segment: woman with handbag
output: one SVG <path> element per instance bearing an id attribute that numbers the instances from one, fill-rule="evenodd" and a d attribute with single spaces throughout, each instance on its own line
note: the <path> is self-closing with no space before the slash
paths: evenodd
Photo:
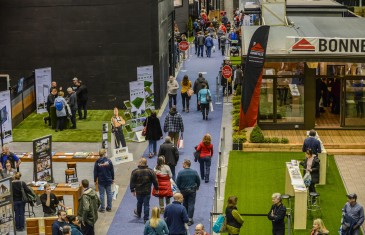
<path id="1" fill-rule="evenodd" d="M 120 148 L 120 144 L 122 147 L 126 147 L 126 143 L 125 138 L 123 132 L 122 125 L 126 124 L 125 123 L 125 120 L 121 117 L 119 116 L 118 109 L 116 106 L 114 109 L 114 114 L 112 118 L 111 117 L 112 129 L 112 133 L 114 133 L 115 137 L 115 148 Z"/>
<path id="2" fill-rule="evenodd" d="M 309 192 L 316 192 L 315 188 L 315 184 L 319 183 L 319 175 L 320 165 L 320 161 L 316 155 L 314 155 L 311 149 L 308 149 L 306 152 L 306 156 L 305 160 L 300 163 L 304 168 L 305 172 L 310 174 L 311 176 L 311 183 L 309 186 Z"/>
<path id="3" fill-rule="evenodd" d="M 152 194 L 157 197 L 159 197 L 159 201 L 160 209 L 161 213 L 164 213 L 165 204 L 164 203 L 164 198 L 166 202 L 166 206 L 170 203 L 170 199 L 173 195 L 171 184 L 172 174 L 171 170 L 169 166 L 165 164 L 165 160 L 164 156 L 159 156 L 158 158 L 156 168 L 155 166 L 154 171 L 156 175 L 159 187 L 158 194 L 157 194 L 155 189 L 153 188 Z"/>
<path id="4" fill-rule="evenodd" d="M 189 113 L 189 103 L 190 99 L 194 92 L 193 91 L 191 88 L 192 86 L 192 82 L 189 80 L 188 75 L 186 75 L 183 78 L 182 82 L 181 80 L 181 90 L 182 104 L 183 108 L 182 112 L 183 112 L 187 111 L 185 112 Z M 185 108 L 186 106 L 186 110 Z"/>
<path id="5" fill-rule="evenodd" d="M 208 183 L 209 181 L 210 168 L 211 164 L 211 159 L 213 155 L 213 145 L 211 142 L 211 135 L 207 133 L 208 134 L 205 134 L 202 140 L 199 144 L 196 149 L 196 151 L 200 152 L 200 156 L 198 160 L 200 164 L 200 175 L 202 180 L 205 180 L 205 183 Z"/>
<path id="6" fill-rule="evenodd" d="M 198 96 L 198 105 L 200 105 L 203 117 L 203 120 L 208 120 L 209 108 L 209 102 L 211 102 L 211 93 L 209 89 L 207 89 L 207 85 L 205 84 L 203 84 L 203 88 L 199 91 Z"/>
<path id="7" fill-rule="evenodd" d="M 169 234 L 169 230 L 165 220 L 160 218 L 160 211 L 158 207 L 153 207 L 152 210 L 152 215 L 150 219 L 145 223 L 144 235 L 167 235 Z"/>
<path id="8" fill-rule="evenodd" d="M 156 155 L 157 151 L 157 141 L 161 139 L 163 135 L 159 119 L 157 117 L 156 112 L 152 112 L 150 116 L 145 120 L 144 124 L 144 128 L 143 132 L 145 132 L 145 139 L 149 141 L 149 158 L 151 158 Z"/>
<path id="9" fill-rule="evenodd" d="M 21 176 L 21 172 L 17 172 L 14 177 L 14 180 L 12 181 L 13 199 L 14 209 L 15 215 L 16 231 L 24 231 L 25 225 L 25 205 L 28 200 L 27 195 L 27 194 L 31 195 L 33 194 L 26 184 L 25 182 L 20 180 Z"/>

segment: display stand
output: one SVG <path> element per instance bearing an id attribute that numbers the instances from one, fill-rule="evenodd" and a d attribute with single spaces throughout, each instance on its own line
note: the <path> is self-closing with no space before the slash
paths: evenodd
<path id="1" fill-rule="evenodd" d="M 139 142 L 142 142 L 146 141 L 146 140 L 144 136 L 142 136 L 142 131 L 138 131 L 136 132 L 135 132 L 134 136 L 133 141 L 141 143 Z"/>
<path id="2" fill-rule="evenodd" d="M 133 154 L 128 152 L 128 147 L 124 147 L 116 148 L 115 145 L 115 137 L 113 133 L 111 136 L 111 149 L 112 157 L 110 158 L 114 165 L 115 165 L 128 162 L 133 161 Z"/>

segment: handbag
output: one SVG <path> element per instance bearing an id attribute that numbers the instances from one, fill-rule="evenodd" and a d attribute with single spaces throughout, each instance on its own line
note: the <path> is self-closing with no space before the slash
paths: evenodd
<path id="1" fill-rule="evenodd" d="M 194 90 L 191 88 L 190 87 L 187 91 L 188 98 L 189 97 L 190 97 L 194 94 Z"/>
<path id="2" fill-rule="evenodd" d="M 200 157 L 200 151 L 198 151 L 196 150 L 198 146 L 196 146 L 194 147 L 196 151 L 194 153 L 194 162 L 197 162 Z"/>
<path id="3" fill-rule="evenodd" d="M 146 121 L 146 126 L 143 128 L 142 133 L 141 135 L 144 136 L 146 136 L 147 132 L 148 121 L 148 117 Z"/>
<path id="4" fill-rule="evenodd" d="M 307 173 L 304 175 L 303 179 L 305 186 L 308 186 L 306 187 L 310 186 L 312 180 L 311 176 L 309 172 L 305 172 Z"/>
<path id="5" fill-rule="evenodd" d="M 27 194 L 24 189 L 22 181 L 20 181 L 21 185 L 22 201 L 26 202 L 28 203 L 33 201 L 33 200 L 32 196 Z"/>
<path id="6" fill-rule="evenodd" d="M 184 148 L 184 144 L 183 135 L 181 132 L 180 138 L 178 140 L 177 144 L 179 149 Z"/>
<path id="7" fill-rule="evenodd" d="M 206 99 L 207 102 L 211 102 L 212 100 L 210 93 L 209 95 L 209 90 L 207 90 Z"/>

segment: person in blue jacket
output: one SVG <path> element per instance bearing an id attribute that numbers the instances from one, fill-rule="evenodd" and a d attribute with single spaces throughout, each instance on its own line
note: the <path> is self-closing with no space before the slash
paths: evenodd
<path id="1" fill-rule="evenodd" d="M 199 104 L 202 112 L 203 118 L 203 120 L 208 120 L 209 108 L 209 102 L 211 102 L 211 93 L 209 89 L 208 89 L 206 84 L 203 84 L 203 88 L 199 91 L 198 96 L 198 106 Z"/>
<path id="2" fill-rule="evenodd" d="M 189 221 L 187 212 L 185 208 L 182 204 L 184 199 L 183 195 L 180 193 L 175 193 L 174 196 L 174 202 L 166 207 L 164 213 L 164 217 L 169 230 L 169 234 L 180 235 L 186 235 L 186 232 L 185 223 L 188 223 Z"/>
<path id="3" fill-rule="evenodd" d="M 71 228 L 71 234 L 74 235 L 83 235 L 82 231 L 81 233 L 80 222 L 77 216 L 71 215 L 67 215 L 67 219 L 69 223 L 69 225 Z"/>

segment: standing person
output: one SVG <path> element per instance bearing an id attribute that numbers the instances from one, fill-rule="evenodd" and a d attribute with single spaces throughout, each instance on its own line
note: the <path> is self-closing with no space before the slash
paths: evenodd
<path id="1" fill-rule="evenodd" d="M 107 204 L 106 211 L 110 212 L 112 207 L 112 191 L 111 186 L 114 182 L 114 169 L 113 164 L 111 160 L 107 158 L 105 149 L 100 149 L 99 152 L 99 159 L 95 162 L 94 169 L 94 179 L 95 185 L 97 184 L 98 186 L 101 204 L 100 209 L 99 207 L 99 212 L 104 213 L 105 211 L 105 203 L 104 194 L 106 191 L 107 199 Z"/>
<path id="2" fill-rule="evenodd" d="M 11 164 L 11 168 L 16 169 L 17 169 L 17 172 L 19 172 L 19 167 L 22 162 L 21 161 L 13 152 L 10 152 L 10 149 L 8 144 L 4 144 L 2 148 L 1 158 L 0 156 L 1 166 L 3 170 L 6 166 L 6 162 L 9 160 Z"/>
<path id="3" fill-rule="evenodd" d="M 199 73 L 198 78 L 195 80 L 193 89 L 195 94 L 197 95 L 197 110 L 200 111 L 200 106 L 198 100 L 199 102 L 198 95 L 199 91 L 204 88 L 203 87 L 204 83 L 207 87 L 209 89 L 208 81 L 204 78 L 202 73 Z"/>
<path id="4" fill-rule="evenodd" d="M 189 219 L 188 224 L 190 226 L 195 223 L 194 222 L 193 218 L 195 207 L 196 196 L 196 192 L 199 188 L 200 186 L 200 179 L 198 174 L 197 171 L 190 168 L 191 164 L 190 160 L 186 159 L 185 159 L 183 163 L 183 168 L 184 169 L 179 172 L 176 180 L 176 184 L 177 186 L 180 190 L 184 198 L 184 202 L 183 204 L 187 211 Z"/>
<path id="5" fill-rule="evenodd" d="M 66 101 L 63 97 L 64 97 L 64 93 L 63 91 L 59 91 L 58 96 L 55 100 L 55 103 L 54 103 L 56 110 L 57 122 L 55 131 L 58 132 L 58 130 L 63 131 L 66 119 L 67 111 L 70 115 L 71 113 L 70 109 Z"/>
<path id="6" fill-rule="evenodd" d="M 304 168 L 307 174 L 308 172 L 311 176 L 311 183 L 309 187 L 309 192 L 316 192 L 315 188 L 315 184 L 318 184 L 319 182 L 319 175 L 320 165 L 320 161 L 316 155 L 314 155 L 311 149 L 308 149 L 306 152 L 306 156 L 305 160 L 300 163 Z"/>
<path id="7" fill-rule="evenodd" d="M 10 160 L 7 160 L 5 165 L 5 169 L 0 169 L 2 178 L 14 177 L 17 171 L 11 167 L 11 163 Z"/>
<path id="8" fill-rule="evenodd" d="M 203 57 L 203 53 L 204 49 L 205 41 L 204 33 L 201 31 L 200 31 L 197 37 L 198 47 L 198 58 L 200 54 L 201 57 Z"/>
<path id="9" fill-rule="evenodd" d="M 183 107 L 182 112 L 183 112 L 187 111 L 185 112 L 189 113 L 189 102 L 191 97 L 188 94 L 188 90 L 191 89 L 192 85 L 191 81 L 189 80 L 188 75 L 186 75 L 183 78 L 182 82 L 181 80 L 181 89 L 182 105 Z M 186 110 L 185 108 L 186 106 Z"/>
<path id="10" fill-rule="evenodd" d="M 165 206 L 164 202 L 164 198 L 166 202 L 166 206 L 170 203 L 170 199 L 173 195 L 172 189 L 171 187 L 171 183 L 170 179 L 172 179 L 172 174 L 171 170 L 169 166 L 165 164 L 165 160 L 164 156 L 159 156 L 158 158 L 156 168 L 155 166 L 154 171 L 156 175 L 159 187 L 158 193 L 157 195 L 155 190 L 151 193 L 159 198 L 159 202 L 160 210 L 163 215 Z"/>
<path id="11" fill-rule="evenodd" d="M 71 122 L 72 124 L 71 129 L 76 129 L 76 112 L 78 108 L 77 107 L 77 99 L 76 92 L 70 87 L 66 89 L 69 95 L 69 104 L 71 112 Z"/>
<path id="12" fill-rule="evenodd" d="M 27 203 L 22 200 L 22 187 L 26 194 L 33 194 L 26 184 L 25 182 L 20 180 L 22 176 L 20 172 L 17 172 L 14 177 L 14 180 L 12 181 L 13 201 L 14 208 L 15 218 L 16 231 L 24 231 L 25 225 L 25 203 Z"/>
<path id="13" fill-rule="evenodd" d="M 184 131 L 184 125 L 182 117 L 177 111 L 176 108 L 176 106 L 172 106 L 169 113 L 167 115 L 165 119 L 164 126 L 164 132 L 167 132 L 169 136 L 176 146 L 181 131 L 181 135 Z"/>
<path id="14" fill-rule="evenodd" d="M 53 222 L 52 227 L 52 235 L 63 235 L 63 227 L 67 225 L 66 218 L 67 213 L 63 210 L 59 210 L 57 213 L 57 217 L 58 216 L 57 220 Z"/>
<path id="15" fill-rule="evenodd" d="M 94 230 L 94 226 L 96 222 L 98 219 L 98 209 L 100 206 L 100 201 L 95 191 L 91 188 L 89 188 L 89 180 L 85 179 L 81 181 L 82 185 L 83 192 L 80 198 L 79 199 L 78 216 L 80 220 L 81 226 L 81 228 L 83 235 L 93 235 L 95 234 Z"/>
<path id="16" fill-rule="evenodd" d="M 358 203 L 357 202 L 357 195 L 354 193 L 352 193 L 347 195 L 348 201 L 344 206 L 342 210 L 342 216 L 341 227 L 340 232 L 341 230 L 341 235 L 349 235 L 347 234 L 355 235 L 359 235 L 360 233 L 359 232 L 360 228 L 364 221 L 364 210 L 363 206 Z"/>
<path id="17" fill-rule="evenodd" d="M 151 185 L 153 184 L 157 194 L 159 189 L 157 180 L 155 174 L 152 169 L 148 168 L 147 163 L 147 159 L 142 157 L 139 161 L 138 168 L 132 171 L 130 181 L 130 189 L 132 193 L 137 199 L 137 207 L 134 211 L 134 215 L 138 218 L 141 218 L 142 206 L 144 207 L 144 222 L 148 221 L 149 215 L 149 205 L 151 194 Z"/>
<path id="18" fill-rule="evenodd" d="M 275 235 L 284 235 L 285 233 L 285 225 L 284 221 L 286 214 L 286 208 L 282 203 L 282 198 L 280 193 L 274 193 L 272 196 L 272 202 L 273 204 L 267 216 L 268 218 L 272 223 L 272 234 Z"/>
<path id="19" fill-rule="evenodd" d="M 313 227 L 310 235 L 328 235 L 329 233 L 329 232 L 325 226 L 322 220 L 323 219 L 318 218 L 313 221 Z"/>
<path id="20" fill-rule="evenodd" d="M 77 87 L 78 89 L 77 83 L 78 85 L 78 78 L 76 77 L 75 76 L 72 80 L 73 85 L 72 83 L 72 88 L 76 93 Z"/>
<path id="21" fill-rule="evenodd" d="M 157 207 L 153 207 L 152 210 L 152 215 L 150 219 L 145 223 L 144 234 L 145 235 L 165 235 L 169 234 L 169 230 L 166 223 L 163 219 L 160 218 L 160 209 Z"/>
<path id="22" fill-rule="evenodd" d="M 195 228 L 195 232 L 194 235 L 209 235 L 205 230 L 204 225 L 200 223 L 198 224 L 197 224 Z"/>
<path id="23" fill-rule="evenodd" d="M 169 98 L 169 107 L 171 110 L 172 105 L 176 106 L 177 91 L 179 87 L 179 85 L 175 78 L 172 75 L 171 77 L 170 75 L 169 80 L 167 83 L 168 93 L 167 91 Z"/>
<path id="24" fill-rule="evenodd" d="M 69 223 L 70 228 L 71 226 L 71 234 L 74 235 L 83 235 L 81 231 L 80 224 L 80 222 L 77 216 L 71 215 L 67 215 L 67 220 Z"/>
<path id="25" fill-rule="evenodd" d="M 240 229 L 242 226 L 244 222 L 244 221 L 237 209 L 237 204 L 238 198 L 235 196 L 231 196 L 228 198 L 227 205 L 225 211 L 227 223 L 226 221 L 226 227 L 229 235 L 237 235 L 240 233 Z"/>
<path id="26" fill-rule="evenodd" d="M 243 72 L 240 65 L 238 64 L 237 63 L 236 67 L 234 79 L 234 90 L 236 91 L 239 84 L 242 89 L 243 80 L 244 76 L 243 78 Z"/>
<path id="27" fill-rule="evenodd" d="M 219 40 L 220 44 L 220 45 L 222 56 L 225 56 L 226 50 L 227 38 L 225 34 L 221 36 Z"/>
<path id="28" fill-rule="evenodd" d="M 313 154 L 315 154 L 317 157 L 319 152 L 320 154 L 321 152 L 321 145 L 320 141 L 316 138 L 316 131 L 312 129 L 309 133 L 309 137 L 305 139 L 305 140 L 302 147 L 302 152 L 306 152 L 309 149 L 311 149 Z"/>
<path id="29" fill-rule="evenodd" d="M 208 89 L 206 84 L 203 84 L 203 88 L 199 91 L 198 96 L 198 105 L 200 105 L 202 114 L 203 116 L 203 120 L 208 120 L 209 108 L 209 104 L 211 101 L 211 93 L 209 89 Z"/>
<path id="30" fill-rule="evenodd" d="M 211 164 L 211 159 L 213 155 L 213 145 L 211 142 L 211 135 L 207 133 L 208 134 L 205 134 L 202 140 L 198 145 L 196 150 L 200 152 L 200 157 L 198 160 L 200 164 L 200 175 L 202 180 L 205 180 L 205 183 L 208 183 L 209 181 L 210 168 Z"/>
<path id="31" fill-rule="evenodd" d="M 179 193 L 175 193 L 174 196 L 174 202 L 173 202 L 166 207 L 164 214 L 164 218 L 169 229 L 169 234 L 180 235 L 186 235 L 186 231 L 185 224 L 189 222 L 188 215 L 186 209 L 182 204 L 184 200 L 183 194 Z"/>
<path id="32" fill-rule="evenodd" d="M 68 207 L 67 207 L 58 200 L 55 194 L 52 193 L 51 189 L 51 185 L 47 183 L 47 184 L 44 185 L 44 192 L 40 197 L 40 201 L 41 201 L 44 214 L 44 217 L 51 217 L 56 215 L 57 210 L 57 206 L 60 206 L 66 209 L 66 210 L 70 208 Z"/>
<path id="33" fill-rule="evenodd" d="M 126 143 L 123 132 L 122 125 L 126 124 L 125 123 L 125 120 L 120 116 L 119 115 L 118 109 L 116 106 L 114 109 L 114 114 L 112 118 L 111 117 L 112 129 L 113 134 L 114 132 L 115 138 L 115 148 L 120 148 L 120 144 L 122 147 L 126 147 Z"/>
<path id="34" fill-rule="evenodd" d="M 162 130 L 161 128 L 160 121 L 157 117 L 157 115 L 155 111 L 153 111 L 149 117 L 145 120 L 144 125 L 147 129 L 145 139 L 149 141 L 149 158 L 151 158 L 156 155 L 157 151 L 157 141 L 161 139 L 163 136 Z"/>
<path id="35" fill-rule="evenodd" d="M 57 88 L 51 88 L 51 91 L 47 98 L 47 102 L 46 107 L 48 113 L 48 117 L 44 117 L 44 119 L 43 119 L 45 123 L 46 125 L 48 120 L 48 126 L 51 126 L 50 109 L 51 106 L 54 105 L 54 101 L 57 96 L 58 90 L 57 92 Z"/>
<path id="36" fill-rule="evenodd" d="M 208 35 L 205 39 L 206 53 L 208 58 L 212 57 L 211 56 L 211 52 L 212 48 L 214 45 L 213 39 L 212 38 L 210 34 L 208 34 Z"/>
<path id="37" fill-rule="evenodd" d="M 77 99 L 78 113 L 79 119 L 86 119 L 87 117 L 87 110 L 88 92 L 87 88 L 84 84 L 83 85 L 81 80 L 77 80 L 76 85 L 77 85 L 76 96 L 77 94 Z M 84 114 L 82 114 L 82 109 L 84 112 Z"/>
<path id="38" fill-rule="evenodd" d="M 170 137 L 168 136 L 165 137 L 165 142 L 161 145 L 159 151 L 158 156 L 164 156 L 165 164 L 166 164 L 170 167 L 172 174 L 172 179 L 175 180 L 175 168 L 179 159 L 179 152 L 176 146 L 176 145 L 173 144 Z"/>

